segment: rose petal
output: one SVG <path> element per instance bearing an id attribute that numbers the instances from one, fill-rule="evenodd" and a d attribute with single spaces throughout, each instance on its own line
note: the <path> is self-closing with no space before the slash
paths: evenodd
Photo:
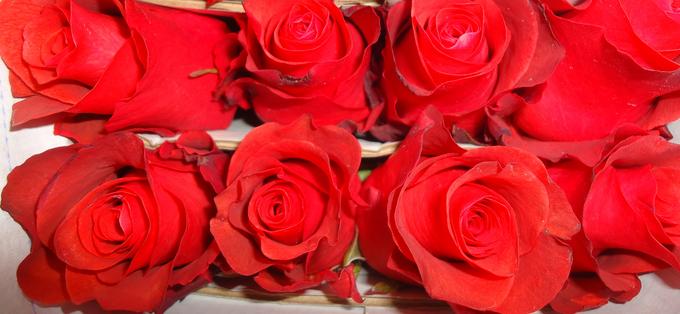
<path id="1" fill-rule="evenodd" d="M 65 266 L 58 258 L 39 243 L 34 242 L 32 251 L 22 262 L 18 267 L 17 272 L 17 281 L 24 294 L 29 298 L 38 302 L 44 305 L 51 305 L 62 304 L 70 300 L 70 296 L 67 292 L 64 274 Z M 48 285 L 49 289 L 46 289 L 44 285 Z"/>
<path id="2" fill-rule="evenodd" d="M 36 3 L 28 0 L 18 0 L 16 1 L 6 1 L 0 4 L 0 18 L 3 22 L 0 26 L 0 55 L 9 69 L 25 84 L 31 89 L 52 98 L 57 99 L 65 103 L 72 104 L 78 101 L 88 90 L 86 87 L 79 84 L 69 83 L 41 86 L 36 83 L 31 74 L 28 67 L 24 62 L 21 55 L 22 47 L 24 43 L 22 34 L 25 26 L 28 22 L 38 18 L 45 4 L 41 2 Z"/>
<path id="3" fill-rule="evenodd" d="M 217 76 L 207 75 L 196 78 L 190 78 L 189 74 L 197 70 L 214 67 L 212 53 L 216 44 L 222 40 L 226 40 L 229 34 L 225 23 L 213 18 L 183 11 L 136 3 L 127 0 L 125 17 L 134 35 L 134 44 L 148 54 L 141 57 L 146 67 L 143 78 L 138 82 L 136 93 L 128 100 L 121 101 L 116 105 L 113 115 L 106 127 L 108 132 L 132 127 L 163 128 L 178 130 L 218 129 L 227 128 L 235 111 L 234 107 L 228 108 L 212 98 L 212 92 L 217 86 Z M 173 82 L 173 88 L 168 88 L 167 82 Z M 189 46 L 194 49 L 175 49 Z"/>
<path id="4" fill-rule="evenodd" d="M 36 208 L 43 191 L 50 183 L 55 174 L 67 163 L 73 158 L 80 148 L 79 146 L 66 146 L 52 149 L 27 159 L 23 164 L 14 168 L 7 178 L 7 183 L 2 192 L 1 202 L 1 207 L 11 215 L 13 219 L 19 223 L 26 231 L 36 245 L 38 244 L 36 225 Z M 30 177 L 30 181 L 25 179 Z"/>
<path id="5" fill-rule="evenodd" d="M 78 155 L 66 165 L 60 169 L 59 173 L 45 191 L 37 207 L 37 227 L 39 236 L 43 243 L 50 243 L 54 232 L 72 206 L 78 202 L 84 194 L 98 186 L 103 182 L 111 179 L 119 168 L 129 166 L 139 169 L 143 168 L 143 144 L 135 135 L 127 133 L 120 133 L 108 137 L 104 140 L 100 140 L 81 150 Z"/>

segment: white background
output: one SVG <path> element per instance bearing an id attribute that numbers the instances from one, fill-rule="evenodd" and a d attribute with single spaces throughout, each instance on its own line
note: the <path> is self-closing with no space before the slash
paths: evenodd
<path id="1" fill-rule="evenodd" d="M 69 144 L 68 140 L 52 135 L 52 126 L 9 132 L 9 124 L 11 113 L 12 98 L 7 80 L 7 69 L 0 62 L 0 103 L 1 107 L 0 146 L 0 188 L 6 184 L 6 177 L 10 170 L 32 155 L 39 153 L 49 148 Z M 6 212 L 0 210 L 0 313 L 62 313 L 62 308 L 42 308 L 33 304 L 24 298 L 16 283 L 15 272 L 20 261 L 29 253 L 30 241 L 19 225 L 14 222 Z M 389 309 L 339 306 L 321 308 L 312 306 L 290 305 L 196 295 L 192 295 L 181 302 L 174 305 L 168 312 L 173 313 L 265 313 L 297 313 L 301 312 L 318 313 L 380 313 L 393 312 Z M 680 273 L 668 269 L 659 275 L 642 275 L 643 290 L 635 300 L 624 305 L 611 304 L 589 313 L 680 313 Z M 680 133 L 680 123 L 676 123 L 671 129 L 676 134 Z"/>

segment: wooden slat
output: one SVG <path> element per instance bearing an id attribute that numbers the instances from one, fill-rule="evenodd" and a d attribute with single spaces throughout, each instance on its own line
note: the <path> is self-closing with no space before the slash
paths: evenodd
<path id="1" fill-rule="evenodd" d="M 302 305 L 323 305 L 344 304 L 349 306 L 366 307 L 385 307 L 408 308 L 415 307 L 419 308 L 442 309 L 450 308 L 443 302 L 431 299 L 425 295 L 403 296 L 378 295 L 364 296 L 364 302 L 360 304 L 351 300 L 322 294 L 318 295 L 312 295 L 288 293 L 269 293 L 254 289 L 238 290 L 237 291 L 215 286 L 208 286 L 193 293 L 216 297 L 222 297 L 236 299 L 244 299 L 275 302 Z"/>
<path id="2" fill-rule="evenodd" d="M 225 0 L 213 5 L 209 8 L 206 8 L 206 2 L 203 0 L 140 0 L 138 1 L 164 6 L 179 8 L 199 10 L 219 11 L 236 12 L 243 12 L 243 8 L 240 1 L 230 0 Z M 363 5 L 372 6 L 379 6 L 382 1 L 378 0 L 336 0 L 336 5 L 341 6 Z"/>

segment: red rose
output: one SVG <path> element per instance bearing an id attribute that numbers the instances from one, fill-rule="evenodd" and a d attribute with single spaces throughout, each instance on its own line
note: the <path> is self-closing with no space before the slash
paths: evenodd
<path id="1" fill-rule="evenodd" d="M 244 95 L 245 106 L 252 106 L 261 120 L 288 123 L 305 114 L 310 114 L 318 124 L 337 124 L 348 121 L 362 126 L 369 113 L 365 88 L 366 74 L 371 61 L 371 51 L 380 34 L 379 18 L 371 7 L 358 7 L 343 13 L 331 0 L 279 0 L 275 1 L 257 0 L 247 0 L 243 3 L 247 16 L 247 25 L 240 35 L 240 40 L 249 55 L 245 67 L 249 75 L 234 82 Z"/>
<path id="2" fill-rule="evenodd" d="M 207 282 L 209 266 L 220 252 L 210 236 L 208 224 L 215 211 L 213 197 L 223 185 L 228 157 L 216 149 L 210 138 L 204 133 L 184 134 L 175 144 L 167 143 L 153 151 L 145 150 L 141 141 L 134 134 L 118 133 L 97 140 L 91 145 L 75 145 L 53 149 L 33 157 L 12 171 L 2 195 L 2 207 L 26 230 L 32 241 L 31 252 L 17 269 L 17 280 L 26 296 L 42 304 L 83 303 L 94 300 L 107 310 L 160 311 L 185 293 Z"/>
<path id="3" fill-rule="evenodd" d="M 303 118 L 290 125 L 267 123 L 251 131 L 240 144 L 230 163 L 226 190 L 215 199 L 219 213 L 211 222 L 211 231 L 232 271 L 242 275 L 254 275 L 254 280 L 266 290 L 277 292 L 296 291 L 320 285 L 323 281 L 330 281 L 342 286 L 333 286 L 343 296 L 349 296 L 351 292 L 347 283 L 347 271 L 339 275 L 331 271 L 342 263 L 343 257 L 354 238 L 355 232 L 354 214 L 361 202 L 358 197 L 359 183 L 357 173 L 361 158 L 359 144 L 351 134 L 336 126 L 315 127 L 308 118 Z"/>
<path id="4" fill-rule="evenodd" d="M 118 1 L 15 0 L 0 3 L 0 54 L 10 70 L 10 80 L 15 97 L 28 97 L 14 106 L 12 122 L 14 126 L 58 113 L 112 115 L 106 126 L 107 131 L 131 128 L 142 128 L 156 131 L 225 128 L 229 123 L 235 109 L 227 109 L 213 99 L 212 91 L 217 85 L 217 77 L 212 74 L 190 79 L 191 72 L 214 67 L 212 54 L 215 45 L 231 36 L 225 24 L 219 20 L 187 12 L 127 1 L 123 4 Z M 57 124 L 56 131 L 60 134 L 79 139 L 86 138 L 103 127 L 103 122 L 85 122 L 80 117 Z"/>
<path id="5" fill-rule="evenodd" d="M 394 155 L 383 165 L 374 171 L 365 182 L 362 192 L 370 204 L 369 210 L 359 211 L 358 219 L 360 247 L 370 266 L 387 275 L 423 286 L 431 297 L 448 302 L 451 306 L 506 313 L 523 313 L 535 311 L 548 304 L 560 290 L 568 276 L 571 263 L 571 251 L 566 242 L 578 229 L 578 224 L 562 191 L 550 180 L 542 163 L 534 156 L 517 149 L 505 147 L 486 147 L 465 151 L 457 146 L 444 126 L 441 115 L 430 108 L 425 112 Z"/>
<path id="6" fill-rule="evenodd" d="M 617 144 L 594 169 L 574 161 L 564 161 L 550 167 L 550 174 L 569 195 L 576 213 L 582 220 L 583 232 L 574 238 L 573 246 L 575 251 L 574 275 L 552 305 L 556 309 L 565 313 L 592 308 L 606 303 L 611 298 L 618 302 L 628 301 L 640 292 L 641 285 L 638 274 L 660 270 L 670 266 L 680 270 L 680 253 L 677 249 L 680 244 L 680 192 L 680 145 L 670 143 L 657 135 L 631 136 Z"/>
<path id="7" fill-rule="evenodd" d="M 386 99 L 385 113 L 388 122 L 402 126 L 411 126 L 428 105 L 436 106 L 445 116 L 474 121 L 468 128 L 473 131 L 479 127 L 479 121 L 483 115 L 480 111 L 492 97 L 502 91 L 539 84 L 551 73 L 562 52 L 552 37 L 542 12 L 530 1 L 499 0 L 453 1 L 423 0 L 404 0 L 391 7 L 386 19 L 387 41 L 383 54 L 385 62 L 382 83 Z"/>
<path id="8" fill-rule="evenodd" d="M 680 15 L 657 7 L 658 3 L 671 3 L 666 1 L 599 0 L 585 3 L 576 10 L 569 11 L 559 16 L 546 11 L 554 34 L 566 51 L 566 55 L 543 86 L 531 91 L 523 91 L 521 100 L 505 100 L 491 113 L 496 125 L 494 135 L 504 144 L 528 149 L 540 156 L 562 150 L 581 159 L 589 159 L 586 163 L 591 164 L 599 160 L 601 149 L 598 145 L 609 140 L 604 139 L 624 125 L 631 124 L 649 130 L 662 126 L 680 117 L 680 64 L 675 61 L 680 52 L 680 25 L 669 26 L 671 17 Z M 551 142 L 539 150 L 530 149 L 536 141 Z"/>
<path id="9" fill-rule="evenodd" d="M 565 0 L 540 0 L 545 2 L 549 8 L 559 13 L 566 18 L 577 23 L 593 25 L 602 29 L 607 42 L 623 52 L 644 68 L 662 71 L 671 71 L 680 69 L 680 64 L 677 60 L 680 55 L 680 6 L 673 0 L 642 1 L 626 0 L 611 0 L 583 1 L 574 5 L 559 5 Z"/>

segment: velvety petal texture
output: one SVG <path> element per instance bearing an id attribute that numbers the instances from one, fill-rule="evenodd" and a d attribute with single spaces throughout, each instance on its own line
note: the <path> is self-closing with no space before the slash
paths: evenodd
<path id="1" fill-rule="evenodd" d="M 406 0 L 398 2 L 389 8 L 386 19 L 386 44 L 383 51 L 384 67 L 381 84 L 385 99 L 384 120 L 396 127 L 413 125 L 421 112 L 429 105 L 435 106 L 446 116 L 466 120 L 471 119 L 467 115 L 484 107 L 491 98 L 501 92 L 520 87 L 533 86 L 545 81 L 563 54 L 561 48 L 552 36 L 545 18 L 537 5 L 530 1 L 485 0 L 465 1 Z M 480 121 L 471 124 L 457 121 L 460 125 L 465 125 L 468 133 L 479 133 Z M 373 133 L 380 138 L 389 137 L 377 128 Z"/>
<path id="2" fill-rule="evenodd" d="M 342 12 L 332 0 L 284 0 L 278 1 L 248 0 L 243 3 L 247 16 L 247 25 L 238 38 L 248 54 L 245 66 L 247 76 L 239 79 L 227 88 L 237 87 L 242 98 L 231 101 L 253 108 L 261 120 L 290 124 L 304 114 L 309 114 L 319 125 L 330 125 L 349 123 L 356 127 L 365 128 L 371 107 L 366 90 L 366 81 L 371 61 L 373 47 L 380 35 L 380 21 L 374 9 L 367 7 L 358 7 Z"/>
<path id="3" fill-rule="evenodd" d="M 364 204 L 358 196 L 359 184 L 357 173 L 361 157 L 359 144 L 352 135 L 339 127 L 331 126 L 316 127 L 308 116 L 288 125 L 266 123 L 250 132 L 236 150 L 229 168 L 226 189 L 215 199 L 218 209 L 216 217 L 211 220 L 211 231 L 231 270 L 241 275 L 254 276 L 255 281 L 266 290 L 277 292 L 297 291 L 316 286 L 322 283 L 340 281 L 332 287 L 343 296 L 355 295 L 347 291 L 354 274 L 340 270 L 344 256 L 355 237 L 355 211 Z"/>
<path id="4" fill-rule="evenodd" d="M 591 165 L 598 161 L 609 136 L 630 125 L 646 130 L 656 129 L 680 118 L 680 110 L 678 92 L 680 88 L 680 65 L 678 59 L 680 36 L 677 11 L 669 7 L 672 1 L 648 1 L 605 0 L 601 1 L 545 1 L 552 10 L 545 11 L 553 32 L 565 52 L 565 56 L 545 83 L 529 90 L 515 91 L 516 95 L 502 95 L 489 108 L 491 119 L 490 129 L 494 138 L 502 144 L 524 148 L 540 155 L 544 152 L 567 153 Z M 558 2 L 575 3 L 572 8 L 557 5 Z M 556 161 L 553 155 L 550 160 Z"/>
<path id="5" fill-rule="evenodd" d="M 105 310 L 149 311 L 159 310 L 176 300 L 173 295 L 196 282 L 204 283 L 209 276 L 208 267 L 220 253 L 209 232 L 209 221 L 216 211 L 212 199 L 223 187 L 228 156 L 217 150 L 207 134 L 185 134 L 175 143 L 166 143 L 154 151 L 145 149 L 140 139 L 130 133 L 116 133 L 96 140 L 90 145 L 75 145 L 49 150 L 30 159 L 11 173 L 2 195 L 2 208 L 24 227 L 32 241 L 32 250 L 17 270 L 17 279 L 26 296 L 41 304 L 50 305 L 69 303 L 80 304 L 94 300 Z"/>
<path id="6" fill-rule="evenodd" d="M 83 119 L 91 115 L 112 116 L 105 129 L 109 132 L 125 129 L 141 129 L 166 133 L 184 130 L 224 129 L 230 122 L 236 108 L 226 106 L 212 95 L 220 78 L 215 75 L 191 76 L 196 71 L 214 68 L 213 53 L 218 44 L 234 36 L 224 21 L 203 15 L 138 3 L 134 1 L 98 0 L 73 1 L 63 0 L 15 0 L 0 3 L 0 18 L 4 21 L 0 27 L 0 55 L 10 70 L 14 97 L 28 97 L 14 105 L 12 125 L 17 127 L 36 120 L 62 113 L 57 119 Z M 93 133 L 85 133 L 88 129 L 75 128 L 71 129 L 55 128 L 55 133 L 79 140 L 93 138 Z"/>
<path id="7" fill-rule="evenodd" d="M 369 203 L 369 208 L 359 212 L 359 242 L 369 264 L 377 270 L 395 278 L 422 285 L 431 297 L 450 303 L 453 307 L 507 313 L 524 313 L 538 310 L 550 302 L 563 286 L 571 267 L 571 251 L 567 242 L 580 228 L 563 191 L 552 181 L 540 160 L 527 152 L 507 147 L 484 147 L 465 151 L 456 145 L 439 112 L 431 107 L 426 109 L 396 153 L 370 175 L 361 191 Z"/>
<path id="8" fill-rule="evenodd" d="M 680 172 L 680 146 L 670 143 L 663 138 L 655 135 L 639 135 L 620 139 L 593 168 L 574 160 L 565 160 L 548 166 L 551 177 L 561 186 L 568 196 L 575 213 L 583 223 L 583 230 L 573 238 L 570 243 L 574 251 L 574 262 L 570 279 L 551 305 L 556 310 L 567 313 L 595 308 L 605 304 L 610 300 L 617 302 L 628 302 L 640 292 L 641 284 L 636 275 L 669 267 L 679 268 L 680 254 L 677 249 L 678 243 L 679 205 L 677 176 Z"/>

